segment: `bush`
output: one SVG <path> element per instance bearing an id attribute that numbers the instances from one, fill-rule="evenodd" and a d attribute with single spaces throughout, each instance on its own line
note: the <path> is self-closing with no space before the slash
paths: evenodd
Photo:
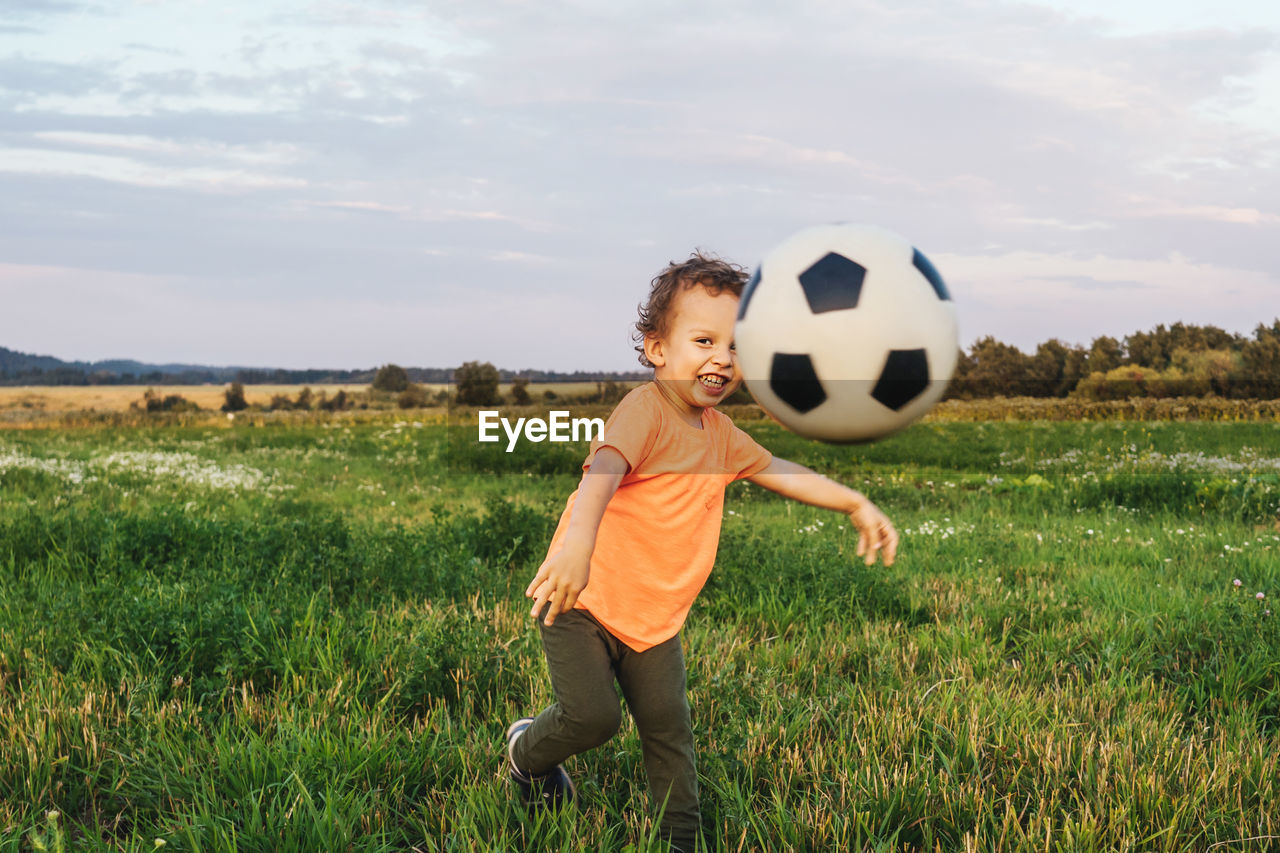
<path id="1" fill-rule="evenodd" d="M 141 403 L 136 401 L 130 404 L 132 409 L 141 409 L 149 413 L 156 412 L 192 412 L 199 411 L 199 405 L 177 394 L 161 396 L 154 388 L 148 388 Z"/>
<path id="2" fill-rule="evenodd" d="M 528 391 L 529 379 L 521 377 L 514 380 L 511 390 L 511 396 L 513 404 L 521 406 L 526 406 L 532 404 L 532 399 Z"/>
<path id="3" fill-rule="evenodd" d="M 489 362 L 482 363 L 473 361 L 465 363 L 454 372 L 454 381 L 457 387 L 457 397 L 459 405 L 476 406 L 495 405 L 499 403 L 498 387 L 500 379 L 497 369 Z"/>
<path id="4" fill-rule="evenodd" d="M 248 404 L 245 398 L 243 384 L 239 382 L 232 382 L 224 392 L 224 397 L 225 401 L 221 409 L 223 412 L 234 412 L 241 411 L 248 408 Z"/>
<path id="5" fill-rule="evenodd" d="M 1070 397 L 1092 401 L 1122 400 L 1133 397 L 1157 397 L 1168 396 L 1165 391 L 1172 381 L 1182 382 L 1183 377 L 1179 371 L 1176 376 L 1166 375 L 1153 368 L 1130 365 L 1115 368 L 1106 372 L 1093 372 L 1083 379 L 1072 393 Z"/>
<path id="6" fill-rule="evenodd" d="M 401 409 L 420 408 L 427 407 L 431 402 L 428 394 L 422 386 L 415 384 L 411 384 L 399 394 L 397 398 L 397 404 Z"/>
<path id="7" fill-rule="evenodd" d="M 327 398 L 323 391 L 317 404 L 317 408 L 330 412 L 347 410 L 353 407 L 354 402 L 345 390 L 341 389 L 331 398 Z"/>
<path id="8" fill-rule="evenodd" d="M 371 387 L 376 390 L 396 393 L 404 391 L 408 388 L 410 384 L 407 372 L 404 368 L 394 364 L 387 364 L 378 369 Z"/>

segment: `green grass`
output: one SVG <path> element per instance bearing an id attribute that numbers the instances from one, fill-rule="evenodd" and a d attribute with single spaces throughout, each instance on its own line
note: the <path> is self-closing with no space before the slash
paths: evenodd
<path id="1" fill-rule="evenodd" d="M 154 849 L 204 851 L 655 849 L 637 737 L 629 723 L 614 742 L 571 761 L 581 806 L 558 816 L 526 816 L 498 773 L 505 725 L 549 700 L 544 664 L 522 595 L 575 479 L 584 448 L 523 445 L 511 454 L 474 444 L 469 432 L 390 416 L 377 423 L 24 431 L 0 434 L 0 851 Z M 707 837 L 711 849 L 1274 850 L 1280 815 L 1280 628 L 1267 611 L 1280 591 L 1280 452 L 1273 423 L 925 423 L 879 444 L 841 449 L 802 440 L 765 421 L 745 424 L 767 447 L 867 492 L 903 532 L 900 559 L 892 568 L 861 566 L 847 520 L 739 483 L 729 489 L 718 564 L 684 632 Z"/>

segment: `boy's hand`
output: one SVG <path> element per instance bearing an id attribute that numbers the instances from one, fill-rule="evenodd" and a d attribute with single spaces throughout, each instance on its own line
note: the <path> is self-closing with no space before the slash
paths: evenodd
<path id="1" fill-rule="evenodd" d="M 560 551 L 543 563 L 526 590 L 525 596 L 535 599 L 530 614 L 535 620 L 546 606 L 545 626 L 551 627 L 557 615 L 572 610 L 581 592 L 587 584 L 589 577 L 590 551 L 575 547 L 573 543 L 567 541 Z"/>
<path id="2" fill-rule="evenodd" d="M 561 549 L 545 561 L 526 590 L 526 596 L 535 599 L 530 615 L 536 619 L 545 605 L 547 609 L 545 624 L 550 628 L 557 615 L 573 609 L 579 595 L 588 583 L 591 556 L 594 549 L 596 536 L 605 509 L 630 467 L 626 460 L 614 447 L 604 446 L 598 449 L 587 473 L 583 476 Z"/>
<path id="3" fill-rule="evenodd" d="M 878 553 L 882 558 L 885 566 L 891 566 L 895 560 L 899 538 L 894 526 L 875 504 L 865 499 L 856 509 L 849 513 L 850 520 L 859 533 L 857 556 L 865 556 L 866 565 L 873 565 Z"/>
<path id="4" fill-rule="evenodd" d="M 860 493 L 820 475 L 808 468 L 781 458 L 774 457 L 765 469 L 748 478 L 752 482 L 784 496 L 802 501 L 811 505 L 846 513 L 859 533 L 857 556 L 865 556 L 867 565 L 872 565 L 879 554 L 887 567 L 893 564 L 899 540 L 898 535 L 892 524 L 877 506 Z"/>

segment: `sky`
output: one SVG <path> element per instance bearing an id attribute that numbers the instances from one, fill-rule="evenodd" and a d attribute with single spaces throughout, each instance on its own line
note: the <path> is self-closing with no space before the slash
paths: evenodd
<path id="1" fill-rule="evenodd" d="M 511 369 L 638 370 L 629 334 L 650 279 L 667 263 L 702 248 L 748 267 L 796 230 L 830 222 L 871 223 L 902 233 L 934 262 L 955 298 L 963 346 L 988 334 L 1029 351 L 1049 337 L 1077 344 L 1183 320 L 1245 333 L 1280 316 L 1280 4 L 1269 0 L 795 0 L 791 2 L 499 0 L 181 0 L 0 0 L 0 346 L 72 360 L 110 359 L 284 367 L 454 366 L 475 359 Z"/>

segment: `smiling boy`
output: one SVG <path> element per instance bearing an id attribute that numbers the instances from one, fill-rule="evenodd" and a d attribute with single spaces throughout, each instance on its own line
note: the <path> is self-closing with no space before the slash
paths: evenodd
<path id="1" fill-rule="evenodd" d="M 543 562 L 526 591 L 539 625 L 555 701 L 535 718 L 518 719 L 507 731 L 508 772 L 528 803 L 555 806 L 574 797 L 573 783 L 560 765 L 564 759 L 604 743 L 618 731 L 622 715 L 613 683 L 620 685 L 641 740 L 653 811 L 661 811 L 660 834 L 680 850 L 695 850 L 700 825 L 694 744 L 679 631 L 715 560 L 726 485 L 742 477 L 789 498 L 847 514 L 859 534 L 857 553 L 871 565 L 879 554 L 888 566 L 895 558 L 899 538 L 890 521 L 865 496 L 797 464 L 773 456 L 714 408 L 740 385 L 732 336 L 745 274 L 743 269 L 697 252 L 687 262 L 670 264 L 654 281 L 636 327 L 641 363 L 654 369 L 654 380 L 628 393 L 608 419 L 603 438 L 592 443 L 579 488 L 570 496 Z"/>

